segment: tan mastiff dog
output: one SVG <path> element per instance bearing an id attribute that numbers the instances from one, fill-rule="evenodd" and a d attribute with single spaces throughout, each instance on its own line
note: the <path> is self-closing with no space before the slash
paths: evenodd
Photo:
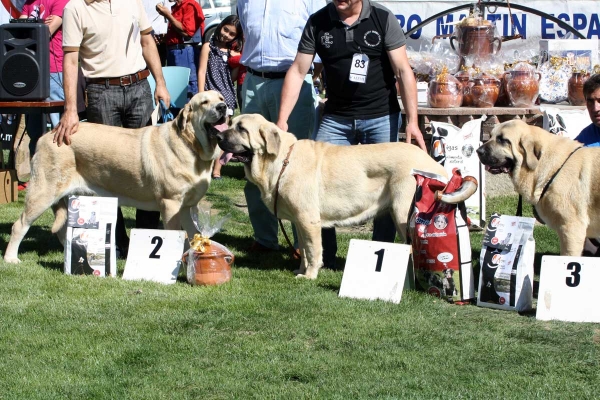
<path id="1" fill-rule="evenodd" d="M 72 136 L 72 144 L 59 147 L 53 142 L 53 135 L 44 135 L 39 141 L 32 162 L 32 175 L 27 191 L 23 213 L 13 226 L 9 243 L 4 256 L 5 261 L 18 263 L 18 247 L 33 222 L 49 207 L 53 208 L 56 217 L 52 229 L 63 241 L 66 230 L 67 209 L 64 197 L 76 194 L 118 197 L 119 205 L 130 206 L 152 211 L 160 211 L 166 229 L 178 230 L 183 226 L 190 238 L 196 232 L 189 212 L 206 193 L 211 179 L 211 171 L 213 163 L 220 153 L 214 134 L 217 128 L 225 129 L 227 107 L 222 96 L 217 91 L 207 91 L 196 94 L 183 109 L 174 121 L 158 126 L 150 126 L 135 130 L 89 123 L 80 123 L 77 133 Z"/>
<path id="2" fill-rule="evenodd" d="M 294 223 L 298 232 L 300 252 L 302 259 L 300 268 L 297 272 L 299 276 L 312 279 L 316 278 L 322 265 L 321 228 L 359 224 L 383 212 L 391 212 L 399 234 L 406 239 L 408 217 L 416 188 L 416 181 L 411 172 L 414 168 L 447 177 L 444 168 L 416 146 L 403 143 L 393 143 L 352 146 L 340 146 L 309 140 L 297 140 L 293 134 L 283 131 L 256 113 L 234 118 L 231 128 L 217 134 L 219 145 L 223 150 L 237 155 L 244 163 L 246 177 L 259 187 L 264 202 L 273 212 L 277 189 L 277 217 L 290 220 Z"/>
<path id="3" fill-rule="evenodd" d="M 520 120 L 514 120 L 497 125 L 492 131 L 490 139 L 476 151 L 481 161 L 491 173 L 509 173 L 516 191 L 528 202 L 534 206 L 541 219 L 551 228 L 558 233 L 560 240 L 561 255 L 581 256 L 586 237 L 595 238 L 600 236 L 600 169 L 598 163 L 600 159 L 600 148 L 583 148 L 581 144 L 566 137 L 554 135 L 538 127 L 531 126 Z"/>

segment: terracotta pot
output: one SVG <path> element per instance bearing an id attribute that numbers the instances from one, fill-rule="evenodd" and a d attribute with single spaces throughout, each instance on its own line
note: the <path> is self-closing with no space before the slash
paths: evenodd
<path id="1" fill-rule="evenodd" d="M 461 106 L 466 107 L 473 107 L 473 97 L 471 93 L 470 86 L 471 75 L 468 71 L 462 70 L 458 72 L 453 76 L 459 81 L 460 85 L 461 83 L 463 93 L 463 97 Z"/>
<path id="2" fill-rule="evenodd" d="M 568 100 L 571 105 L 578 106 L 586 105 L 586 101 L 583 92 L 583 86 L 585 82 L 589 77 L 589 73 L 574 72 L 568 82 Z"/>
<path id="3" fill-rule="evenodd" d="M 491 75 L 484 74 L 483 75 L 472 79 L 471 93 L 473 98 L 473 106 L 479 108 L 489 108 L 494 107 L 500 91 L 500 80 Z"/>
<path id="4" fill-rule="evenodd" d="M 500 38 L 495 36 L 495 32 L 494 25 L 481 25 L 465 26 L 457 25 L 454 33 L 450 39 L 450 45 L 462 58 L 473 55 L 483 59 L 488 59 L 490 55 L 495 54 L 501 49 L 501 42 Z"/>
<path id="5" fill-rule="evenodd" d="M 437 108 L 455 108 L 460 107 L 463 99 L 463 91 L 462 86 L 458 80 L 451 75 L 446 75 L 447 79 L 431 81 L 429 85 L 428 101 L 430 107 Z"/>
<path id="6" fill-rule="evenodd" d="M 529 107 L 534 106 L 536 100 L 539 92 L 539 82 L 541 75 L 539 72 L 531 70 L 514 70 L 505 73 L 504 77 L 506 81 L 506 90 L 507 90 L 511 105 L 515 107 Z"/>
<path id="7" fill-rule="evenodd" d="M 183 260 L 187 265 L 187 282 L 194 285 L 218 285 L 226 282 L 230 280 L 232 275 L 231 270 L 231 266 L 234 261 L 234 255 L 225 247 L 219 243 L 212 241 L 204 246 L 205 252 L 193 251 L 193 262 L 188 262 L 189 252 L 184 253 Z"/>
<path id="8" fill-rule="evenodd" d="M 500 79 L 500 92 L 497 100 L 495 104 L 496 107 L 506 107 L 510 105 L 510 98 L 509 98 L 507 89 L 505 76 L 503 75 Z"/>

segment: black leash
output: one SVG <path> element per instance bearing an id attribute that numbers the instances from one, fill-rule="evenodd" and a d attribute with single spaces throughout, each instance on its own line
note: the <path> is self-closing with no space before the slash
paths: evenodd
<path id="1" fill-rule="evenodd" d="M 294 145 L 293 143 L 289 149 L 288 153 L 283 163 L 282 168 L 278 177 L 276 185 L 274 204 L 274 213 L 277 219 L 277 206 L 279 187 L 280 179 L 284 171 L 289 163 L 289 158 L 293 149 Z M 292 256 L 300 260 L 300 255 L 298 251 L 294 247 L 289 238 L 285 230 L 281 219 L 278 218 L 279 225 L 288 244 L 292 253 Z"/>

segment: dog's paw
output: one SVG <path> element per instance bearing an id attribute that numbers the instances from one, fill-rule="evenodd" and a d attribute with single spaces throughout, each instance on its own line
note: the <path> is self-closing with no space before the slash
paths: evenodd
<path id="1" fill-rule="evenodd" d="M 5 255 L 4 260 L 7 263 L 17 264 L 21 263 L 21 260 L 16 257 L 6 257 Z"/>
<path id="2" fill-rule="evenodd" d="M 298 279 L 307 279 L 312 280 L 316 279 L 316 276 L 312 276 L 305 274 L 297 274 L 296 277 Z"/>

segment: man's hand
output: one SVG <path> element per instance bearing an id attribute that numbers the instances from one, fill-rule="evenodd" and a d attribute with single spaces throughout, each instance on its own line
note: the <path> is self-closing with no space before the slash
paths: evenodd
<path id="1" fill-rule="evenodd" d="M 279 128 L 286 132 L 288 131 L 288 126 L 287 122 L 278 120 L 276 124 Z"/>
<path id="2" fill-rule="evenodd" d="M 413 137 L 416 141 L 418 145 L 423 151 L 427 152 L 427 149 L 424 140 L 423 135 L 418 126 L 415 122 L 414 124 L 407 124 L 406 129 L 406 143 L 410 144 Z"/>
<path id="3" fill-rule="evenodd" d="M 154 95 L 155 104 L 159 104 L 161 99 L 164 103 L 167 107 L 170 107 L 170 95 L 165 85 L 159 85 L 157 84 Z"/>
<path id="4" fill-rule="evenodd" d="M 156 11 L 161 15 L 168 18 L 171 14 L 170 10 L 164 4 L 160 3 L 159 2 L 156 6 Z"/>
<path id="5" fill-rule="evenodd" d="M 65 112 L 62 116 L 57 126 L 54 130 L 54 137 L 53 142 L 56 143 L 60 147 L 63 142 L 68 145 L 72 144 L 70 136 L 76 133 L 78 128 L 79 123 L 79 119 L 77 113 L 73 111 L 74 112 Z"/>

